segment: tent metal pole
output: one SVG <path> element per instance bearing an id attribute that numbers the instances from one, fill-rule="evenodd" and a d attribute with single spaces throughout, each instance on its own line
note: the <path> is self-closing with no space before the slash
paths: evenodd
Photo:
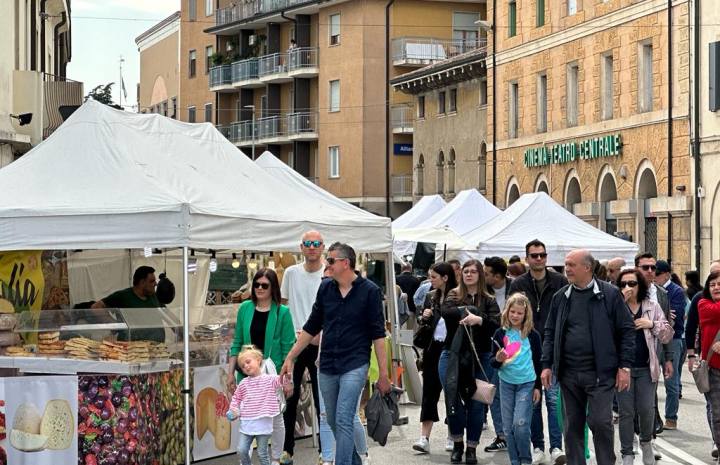
<path id="1" fill-rule="evenodd" d="M 190 409 L 191 405 L 190 392 L 190 368 L 189 345 L 189 302 L 188 247 L 184 245 L 183 250 L 183 347 L 184 351 L 183 356 L 183 389 L 184 405 L 185 427 L 185 465 L 191 465 L 191 426 Z"/>
<path id="2" fill-rule="evenodd" d="M 395 289 L 394 257 L 392 251 L 387 253 L 386 264 L 386 283 L 388 303 L 388 313 L 391 317 L 392 321 L 391 339 L 391 345 L 392 351 L 391 358 L 393 362 L 391 369 L 391 382 L 394 382 L 397 375 L 397 369 L 400 363 L 400 320 Z"/>
<path id="3" fill-rule="evenodd" d="M 443 246 L 443 261 L 446 261 L 447 249 L 447 244 L 446 242 Z"/>

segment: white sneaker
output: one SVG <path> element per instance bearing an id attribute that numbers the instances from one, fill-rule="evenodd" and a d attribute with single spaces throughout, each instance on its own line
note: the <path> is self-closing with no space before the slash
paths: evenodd
<path id="1" fill-rule="evenodd" d="M 545 455 L 544 451 L 538 448 L 534 448 L 533 450 L 532 457 L 532 464 L 535 465 L 541 464 L 545 459 Z"/>
<path id="2" fill-rule="evenodd" d="M 429 439 L 421 435 L 420 439 L 413 444 L 412 449 L 419 452 L 424 453 L 426 454 L 430 452 L 429 443 Z"/>
<path id="3" fill-rule="evenodd" d="M 565 465 L 566 461 L 566 457 L 562 449 L 558 448 L 552 448 L 550 451 L 551 463 L 554 465 Z"/>
<path id="4" fill-rule="evenodd" d="M 633 454 L 635 455 L 639 455 L 639 437 L 638 435 L 634 435 L 633 444 Z"/>
<path id="5" fill-rule="evenodd" d="M 448 452 L 452 452 L 454 449 L 454 443 L 452 439 L 448 438 L 446 442 L 445 450 Z"/>

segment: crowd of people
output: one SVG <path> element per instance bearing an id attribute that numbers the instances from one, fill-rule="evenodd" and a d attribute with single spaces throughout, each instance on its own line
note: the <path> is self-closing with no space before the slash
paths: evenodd
<path id="1" fill-rule="evenodd" d="M 586 429 L 591 430 L 597 464 L 615 464 L 614 423 L 619 427 L 622 464 L 630 465 L 639 454 L 644 465 L 649 465 L 662 458 L 653 441 L 664 430 L 677 430 L 682 389 L 681 377 L 685 362 L 691 371 L 700 357 L 709 364 L 710 392 L 706 393 L 708 423 L 713 439 L 712 458 L 718 459 L 716 440 L 720 440 L 720 358 L 711 356 L 720 352 L 720 261 L 713 262 L 703 287 L 698 271 L 687 271 L 685 288 L 667 261 L 657 260 L 651 253 L 640 253 L 630 265 L 620 257 L 600 263 L 587 250 L 575 250 L 566 255 L 562 274 L 547 265 L 547 250 L 539 239 L 527 243 L 524 264 L 518 256 L 507 262 L 498 256 L 461 263 L 455 260 L 432 264 L 424 282 L 413 276 L 411 266 L 404 267 L 397 280 L 404 293 L 412 296 L 410 310 L 416 313 L 415 344 L 421 351 L 422 391 L 420 437 L 411 448 L 424 455 L 430 452 L 430 435 L 434 424 L 442 419 L 438 411 L 439 396 L 444 392 L 447 445 L 451 463 L 477 464 L 481 432 L 487 428 L 489 410 L 495 436 L 483 450 L 487 453 L 507 452 L 512 465 L 548 463 L 581 465 L 586 463 Z M 658 409 L 657 388 L 662 377 L 665 391 L 664 421 Z M 492 400 L 476 395 L 488 382 L 497 388 Z M 544 431 L 545 419 L 548 427 L 548 443 Z"/>

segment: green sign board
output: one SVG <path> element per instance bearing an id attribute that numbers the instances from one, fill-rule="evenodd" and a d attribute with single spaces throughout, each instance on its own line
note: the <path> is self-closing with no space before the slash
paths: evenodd
<path id="1" fill-rule="evenodd" d="M 554 164 L 560 164 L 572 162 L 578 159 L 582 159 L 589 160 L 599 158 L 613 157 L 620 156 L 622 151 L 622 142 L 620 133 L 606 136 L 546 146 L 535 147 L 526 150 L 524 154 L 524 163 L 525 167 L 539 167 Z"/>

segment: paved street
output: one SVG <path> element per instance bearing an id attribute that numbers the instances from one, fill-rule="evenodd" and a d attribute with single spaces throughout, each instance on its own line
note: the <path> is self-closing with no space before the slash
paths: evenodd
<path id="1" fill-rule="evenodd" d="M 705 400 L 697 391 L 689 374 L 685 371 L 683 375 L 683 391 L 678 424 L 679 430 L 662 432 L 656 443 L 664 457 L 658 465 L 671 464 L 704 465 L 713 463 L 710 454 L 711 442 L 705 414 Z M 431 438 L 431 455 L 417 455 L 410 447 L 417 438 L 419 430 L 418 423 L 419 407 L 412 404 L 403 407 L 403 414 L 408 416 L 410 421 L 408 425 L 394 428 L 384 448 L 370 440 L 370 456 L 372 465 L 420 465 L 449 463 L 449 454 L 444 451 L 445 436 L 439 427 Z M 295 465 L 314 465 L 317 460 L 317 452 L 313 449 L 311 439 L 303 439 L 296 444 Z M 479 451 L 478 458 L 481 465 L 508 465 L 509 461 L 505 453 L 491 455 Z M 237 456 L 232 455 L 203 462 L 208 465 L 237 465 Z M 482 432 L 481 447 L 487 445 L 494 436 L 492 430 Z M 659 391 L 662 412 L 664 412 L 664 388 L 661 384 Z M 616 429 L 616 447 L 619 462 L 619 442 Z M 636 465 L 641 463 L 640 458 L 636 457 Z M 590 464 L 596 463 L 591 459 Z"/>

